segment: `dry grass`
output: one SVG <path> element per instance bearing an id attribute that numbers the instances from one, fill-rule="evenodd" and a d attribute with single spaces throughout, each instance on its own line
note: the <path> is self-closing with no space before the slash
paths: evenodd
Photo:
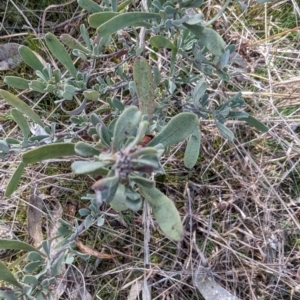
<path id="1" fill-rule="evenodd" d="M 223 141 L 213 123 L 206 121 L 201 123 L 202 137 L 202 154 L 196 167 L 190 171 L 183 167 L 181 147 L 176 148 L 165 158 L 166 176 L 158 176 L 158 186 L 175 201 L 183 219 L 185 230 L 185 240 L 177 245 L 160 234 L 155 224 L 150 222 L 151 238 L 149 244 L 149 265 L 145 265 L 144 225 L 142 212 L 126 212 L 116 219 L 109 219 L 103 228 L 89 230 L 80 238 L 83 243 L 113 256 L 108 260 L 91 258 L 87 264 L 78 259 L 76 263 L 83 276 L 75 276 L 72 281 L 84 282 L 95 299 L 128 299 L 129 291 L 141 286 L 146 275 L 153 299 L 202 299 L 193 282 L 196 273 L 203 269 L 223 286 L 241 299 L 300 299 L 300 135 L 300 66 L 299 7 L 296 1 L 280 1 L 274 4 L 258 5 L 251 2 L 247 12 L 242 12 L 236 4 L 230 7 L 214 25 L 227 41 L 235 44 L 246 65 L 231 67 L 231 71 L 240 73 L 228 84 L 212 82 L 212 89 L 216 96 L 241 91 L 247 102 L 247 111 L 269 126 L 269 132 L 263 135 L 240 122 L 228 122 L 228 126 L 233 130 L 237 138 L 234 143 Z M 79 196 L 84 195 L 89 185 L 71 174 L 67 163 L 58 167 L 48 162 L 27 168 L 23 183 L 10 199 L 2 199 L 0 218 L 10 225 L 20 239 L 27 241 L 25 223 L 26 217 L 26 206 L 30 182 L 35 181 L 42 192 L 51 195 L 50 189 L 54 186 L 68 187 L 76 193 L 75 198 L 83 206 Z M 9 120 L 9 107 L 0 99 L 0 117 L 2 129 L 0 136 L 17 135 L 13 121 Z M 0 163 L 0 194 L 3 190 L 19 159 L 17 154 Z M 8 10 L 3 15 L 1 32 L 9 36 L 21 31 L 18 21 L 9 21 L 11 17 Z M 77 16 L 68 5 L 65 10 L 55 12 L 61 17 L 60 23 Z M 203 11 L 212 16 L 219 8 L 216 1 L 211 1 Z M 2 42 L 23 40 L 22 31 L 19 37 L 8 38 Z M 37 26 L 41 26 L 42 15 L 40 11 L 33 11 L 39 20 Z M 75 200 L 73 194 L 67 195 L 61 201 Z M 7 0 L 7 5 L 11 9 L 11 3 Z"/>

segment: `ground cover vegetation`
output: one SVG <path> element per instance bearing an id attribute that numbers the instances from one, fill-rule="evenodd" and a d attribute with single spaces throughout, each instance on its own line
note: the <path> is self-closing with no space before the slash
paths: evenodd
<path id="1" fill-rule="evenodd" d="M 0 229 L 1 281 L 0 298 L 7 299 L 210 299 L 217 294 L 232 299 L 299 299 L 299 158 L 299 63 L 300 57 L 299 6 L 295 1 L 257 2 L 191 0 L 187 1 L 99 1 L 83 0 L 30 2 L 7 0 L 0 4 L 1 24 L 0 122 L 0 166 L 1 220 Z"/>

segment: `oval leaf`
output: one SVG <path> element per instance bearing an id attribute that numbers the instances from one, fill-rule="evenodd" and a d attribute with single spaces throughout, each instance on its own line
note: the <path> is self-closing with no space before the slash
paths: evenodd
<path id="1" fill-rule="evenodd" d="M 147 61 L 144 57 L 138 57 L 135 61 L 133 67 L 133 76 L 136 88 L 140 109 L 143 115 L 147 115 L 149 121 L 151 120 L 155 109 L 155 97 L 154 93 L 155 87 L 152 74 L 151 73 L 151 69 Z"/>
<path id="2" fill-rule="evenodd" d="M 7 197 L 11 196 L 14 191 L 16 190 L 23 172 L 25 167 L 25 164 L 22 162 L 21 162 L 10 179 L 9 183 L 8 184 L 5 192 L 5 196 Z"/>
<path id="3" fill-rule="evenodd" d="M 176 241 L 181 241 L 183 238 L 183 228 L 179 214 L 172 200 L 169 199 L 166 195 L 161 192 L 156 188 L 147 188 L 138 184 L 141 192 L 146 199 L 149 203 L 152 209 L 152 211 L 157 222 L 161 229 L 169 239 Z"/>
<path id="4" fill-rule="evenodd" d="M 3 281 L 7 282 L 21 289 L 23 288 L 21 284 L 21 283 L 18 282 L 12 273 L 6 266 L 4 263 L 0 262 L 0 270 L 1 268 L 0 276 L 0 280 Z"/>
<path id="5" fill-rule="evenodd" d="M 4 239 L 0 239 L 0 249 L 5 249 L 18 250 L 22 250 L 27 252 L 31 252 L 32 251 L 37 252 L 44 257 L 45 257 L 45 254 L 44 254 L 32 246 L 24 242 L 23 242 L 16 240 Z"/>
<path id="6" fill-rule="evenodd" d="M 138 109 L 138 108 L 134 106 L 130 106 L 125 109 L 119 117 L 115 125 L 112 145 L 113 151 L 114 153 L 119 150 L 120 150 L 122 145 L 125 140 L 125 139 L 129 137 L 133 130 L 137 128 L 139 123 L 141 119 L 141 113 Z"/>
<path id="7" fill-rule="evenodd" d="M 194 167 L 197 162 L 199 156 L 201 141 L 201 137 L 199 128 L 196 128 L 192 134 L 189 138 L 186 149 L 185 148 L 184 159 L 184 166 L 190 169 Z"/>
<path id="8" fill-rule="evenodd" d="M 54 144 L 50 144 L 41 146 L 35 149 L 29 151 L 23 154 L 22 159 L 22 160 L 25 164 L 34 163 L 49 159 L 52 159 L 64 156 L 71 156 L 76 154 L 74 147 L 75 145 L 72 143 L 58 143 Z"/>
<path id="9" fill-rule="evenodd" d="M 110 205 L 116 212 L 120 212 L 128 209 L 127 204 L 126 206 L 126 201 L 125 186 L 121 184 L 119 184 L 118 188 L 115 195 L 113 199 L 110 203 Z"/>
<path id="10" fill-rule="evenodd" d="M 129 13 L 125 13 L 119 14 L 98 27 L 97 30 L 98 33 L 101 37 L 108 36 L 120 30 L 125 28 L 136 24 L 141 25 L 141 22 L 145 21 L 149 19 L 160 18 L 160 15 L 155 13 L 139 12 L 127 12 Z"/>
<path id="11" fill-rule="evenodd" d="M 89 12 L 93 13 L 100 12 L 103 10 L 98 4 L 91 0 L 77 0 L 79 6 L 88 11 Z"/>
<path id="12" fill-rule="evenodd" d="M 234 140 L 234 136 L 233 132 L 224 125 L 221 123 L 217 121 L 215 121 L 217 127 L 220 133 L 224 138 L 229 140 L 232 141 Z"/>
<path id="13" fill-rule="evenodd" d="M 28 123 L 26 119 L 23 115 L 19 110 L 14 108 L 11 112 L 13 118 L 20 128 L 22 132 L 25 141 L 26 140 L 27 140 L 30 134 L 30 129 Z"/>
<path id="14" fill-rule="evenodd" d="M 99 28 L 98 27 L 111 19 L 116 16 L 120 14 L 116 12 L 100 12 L 98 13 L 92 14 L 88 19 L 88 21 L 91 27 L 95 28 Z"/>
<path id="15" fill-rule="evenodd" d="M 79 161 L 72 163 L 71 167 L 73 172 L 77 174 L 84 174 L 93 173 L 97 171 L 97 170 L 101 170 L 102 168 L 106 166 L 106 164 L 102 162 L 92 162 L 82 161 Z"/>
<path id="16" fill-rule="evenodd" d="M 36 53 L 29 48 L 23 45 L 19 47 L 19 53 L 22 58 L 26 64 L 36 71 L 38 70 L 41 72 L 43 72 L 44 65 L 41 61 Z"/>
<path id="17" fill-rule="evenodd" d="M 0 299 L 2 299 L 2 298 L 6 300 L 18 300 L 17 296 L 15 294 L 12 290 L 7 288 L 6 290 L 0 290 Z"/>
<path id="18" fill-rule="evenodd" d="M 255 118 L 249 115 L 247 118 L 240 118 L 240 120 L 242 120 L 246 122 L 250 125 L 254 127 L 258 130 L 265 133 L 268 132 L 269 128 L 266 126 L 261 122 Z"/>
<path id="19" fill-rule="evenodd" d="M 226 44 L 222 38 L 215 30 L 201 26 L 202 25 L 191 25 L 186 23 L 182 24 L 193 33 L 198 39 L 199 37 L 199 43 L 201 46 L 205 46 L 213 55 L 220 57 L 225 51 Z"/>
<path id="20" fill-rule="evenodd" d="M 100 151 L 92 146 L 86 143 L 82 142 L 77 142 L 75 146 L 75 152 L 79 155 L 85 157 L 93 157 L 95 155 L 99 155 L 100 153 Z"/>
<path id="21" fill-rule="evenodd" d="M 176 48 L 174 44 L 168 39 L 162 36 L 155 36 L 150 38 L 150 42 L 151 46 L 155 47 L 156 48 L 165 48 L 170 49 L 172 50 Z"/>
<path id="22" fill-rule="evenodd" d="M 36 123 L 43 127 L 44 127 L 44 125 L 42 121 L 38 115 L 26 104 L 24 102 L 14 95 L 6 91 L 2 90 L 0 90 L 0 94 L 6 101 L 8 103 L 16 108 L 24 114 L 26 115 L 32 120 Z"/>
<path id="23" fill-rule="evenodd" d="M 62 42 L 64 44 L 70 48 L 70 49 L 75 50 L 73 49 L 78 49 L 86 53 L 89 53 L 89 50 L 85 47 L 77 40 L 68 34 L 62 34 L 60 37 L 60 39 Z"/>
<path id="24" fill-rule="evenodd" d="M 70 56 L 62 44 L 55 35 L 49 32 L 45 36 L 45 40 L 48 47 L 51 52 L 55 58 L 56 58 L 61 62 L 74 78 L 76 78 L 77 73 L 76 69 Z"/>
<path id="25" fill-rule="evenodd" d="M 28 89 L 29 87 L 29 83 L 32 81 L 24 79 L 20 77 L 14 76 L 7 76 L 4 78 L 4 82 L 8 85 L 15 88 L 20 89 Z"/>
<path id="26" fill-rule="evenodd" d="M 168 123 L 150 142 L 147 146 L 154 146 L 158 144 L 162 144 L 165 148 L 178 143 L 188 137 L 194 130 L 198 124 L 198 119 L 196 115 L 192 113 L 185 112 L 177 115 L 171 119 Z"/>

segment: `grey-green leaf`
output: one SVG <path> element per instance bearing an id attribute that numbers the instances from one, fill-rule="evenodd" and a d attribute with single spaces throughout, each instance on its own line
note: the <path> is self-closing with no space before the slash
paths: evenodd
<path id="1" fill-rule="evenodd" d="M 119 184 L 118 188 L 115 195 L 113 199 L 110 203 L 110 205 L 116 212 L 120 212 L 128 209 L 127 205 L 126 204 L 126 200 L 125 187 L 123 184 Z"/>
<path id="2" fill-rule="evenodd" d="M 3 262 L 0 262 L 0 270 L 1 268 L 0 276 L 0 280 L 3 281 L 7 282 L 21 289 L 23 288 L 21 284 L 22 283 L 19 283 L 12 273 L 6 266 Z"/>
<path id="3" fill-rule="evenodd" d="M 93 15 L 89 16 L 88 21 L 91 27 L 96 28 L 97 28 L 101 25 L 108 21 L 119 14 L 118 12 L 98 12 L 100 13 L 91 14 Z"/>
<path id="4" fill-rule="evenodd" d="M 224 138 L 229 140 L 232 141 L 234 140 L 234 136 L 233 132 L 224 125 L 216 120 L 215 121 L 216 125 L 220 133 Z"/>
<path id="5" fill-rule="evenodd" d="M 205 27 L 198 25 L 190 25 L 184 22 L 184 26 L 187 28 L 199 38 L 199 43 L 201 46 L 205 46 L 213 55 L 220 57 L 225 51 L 226 44 L 220 35 L 214 30 L 210 28 Z"/>
<path id="6" fill-rule="evenodd" d="M 16 190 L 25 167 L 25 164 L 22 162 L 21 162 L 10 179 L 9 183 L 8 184 L 5 192 L 5 196 L 7 197 L 11 196 L 14 191 Z"/>
<path id="7" fill-rule="evenodd" d="M 72 163 L 71 167 L 73 172 L 77 174 L 86 174 L 93 173 L 100 169 L 101 169 L 106 166 L 106 164 L 102 162 L 81 161 L 78 161 L 73 163 Z"/>
<path id="8" fill-rule="evenodd" d="M 64 44 L 70 48 L 70 49 L 75 50 L 73 49 L 78 49 L 84 52 L 85 53 L 89 53 L 89 49 L 88 49 L 85 47 L 77 40 L 68 34 L 62 34 L 60 37 L 60 39 L 62 42 Z"/>
<path id="9" fill-rule="evenodd" d="M 201 99 L 205 92 L 207 88 L 207 83 L 206 83 L 204 78 L 201 78 L 198 82 L 192 93 L 193 101 L 194 104 L 196 108 L 199 108 L 200 103 L 199 102 L 200 98 Z"/>
<path id="10" fill-rule="evenodd" d="M 186 149 L 185 148 L 184 159 L 184 166 L 190 169 L 194 167 L 197 162 L 199 156 L 201 141 L 201 137 L 199 128 L 195 128 L 194 132 L 193 132 L 189 138 Z"/>
<path id="11" fill-rule="evenodd" d="M 55 144 L 50 144 L 41 146 L 35 149 L 29 151 L 23 154 L 22 159 L 22 161 L 26 164 L 39 162 L 44 160 L 57 158 L 65 156 L 72 156 L 76 154 L 74 147 L 75 145 L 72 143 L 53 143 Z"/>
<path id="12" fill-rule="evenodd" d="M 129 137 L 133 130 L 138 128 L 139 123 L 141 119 L 141 113 L 138 109 L 138 108 L 134 106 L 130 106 L 125 109 L 119 117 L 115 125 L 114 130 L 113 140 L 112 144 L 113 152 L 116 152 L 120 150 L 123 143 L 125 139 Z"/>
<path id="13" fill-rule="evenodd" d="M 14 76 L 7 76 L 4 78 L 4 82 L 8 85 L 15 88 L 23 90 L 29 88 L 29 84 L 31 81 L 20 77 Z"/>
<path id="14" fill-rule="evenodd" d="M 147 115 L 149 121 L 151 120 L 155 109 L 155 98 L 154 91 L 155 87 L 152 74 L 151 73 L 151 69 L 147 61 L 144 57 L 137 57 L 134 63 L 133 68 L 133 76 L 136 88 L 140 109 L 143 115 Z"/>
<path id="15" fill-rule="evenodd" d="M 165 48 L 170 49 L 172 50 L 176 48 L 174 44 L 168 39 L 162 36 L 158 35 L 150 38 L 150 43 L 152 47 L 159 48 Z"/>
<path id="16" fill-rule="evenodd" d="M 168 123 L 150 142 L 147 146 L 154 146 L 158 144 L 162 144 L 165 148 L 174 145 L 188 137 L 194 130 L 198 124 L 198 119 L 196 115 L 188 112 L 184 112 L 177 115 L 171 119 Z"/>
<path id="17" fill-rule="evenodd" d="M 100 142 L 109 147 L 110 145 L 113 133 L 105 126 L 105 124 L 98 123 L 96 126 L 96 129 L 97 133 L 101 140 L 102 141 Z"/>
<path id="18" fill-rule="evenodd" d="M 161 229 L 169 239 L 176 241 L 181 241 L 183 238 L 183 228 L 178 210 L 176 208 L 174 202 L 156 188 L 147 188 L 139 184 L 139 189 L 143 195 L 149 203 L 152 209 L 152 211 L 157 222 Z"/>
<path id="19" fill-rule="evenodd" d="M 38 115 L 26 104 L 24 102 L 14 95 L 6 91 L 0 89 L 0 94 L 6 101 L 8 103 L 16 108 L 24 114 L 28 116 L 29 118 L 42 127 L 44 127 L 44 125 L 42 121 Z"/>
<path id="20" fill-rule="evenodd" d="M 250 125 L 254 127 L 258 130 L 265 133 L 268 132 L 269 128 L 261 122 L 255 118 L 249 115 L 247 118 L 240 118 L 240 120 L 242 120 L 246 122 Z"/>
<path id="21" fill-rule="evenodd" d="M 129 178 L 130 180 L 136 182 L 134 183 L 138 183 L 138 184 L 147 188 L 150 188 L 155 187 L 155 182 L 152 180 L 148 179 L 144 177 L 132 175 L 130 175 Z"/>
<path id="22" fill-rule="evenodd" d="M 42 73 L 44 66 L 44 65 L 38 57 L 36 53 L 29 48 L 23 45 L 19 47 L 19 53 L 22 58 L 26 64 L 30 66 L 32 69 L 41 71 Z"/>
<path id="23" fill-rule="evenodd" d="M 25 141 L 26 140 L 27 140 L 30 134 L 30 129 L 28 123 L 26 119 L 23 115 L 18 109 L 14 108 L 11 112 L 13 118 L 20 128 L 22 132 Z"/>
<path id="24" fill-rule="evenodd" d="M 0 239 L 0 249 L 5 249 L 22 250 L 28 252 L 34 251 L 45 257 L 45 255 L 41 252 L 32 246 L 24 242 L 19 241 L 15 240 L 5 239 Z"/>
<path id="25" fill-rule="evenodd" d="M 120 30 L 130 26 L 137 25 L 141 25 L 141 22 L 146 21 L 149 19 L 153 19 L 158 18 L 160 19 L 160 15 L 155 13 L 139 12 L 129 12 L 127 13 L 123 13 L 116 16 L 106 22 L 97 28 L 97 31 L 100 36 L 105 37 L 103 36 L 108 36 Z"/>
<path id="26" fill-rule="evenodd" d="M 95 155 L 99 155 L 100 153 L 100 151 L 89 144 L 79 141 L 81 142 L 76 143 L 75 148 L 75 152 L 79 155 L 85 157 L 91 157 Z"/>
<path id="27" fill-rule="evenodd" d="M 18 300 L 18 299 L 14 292 L 10 289 L 5 289 L 7 290 L 0 290 L 0 299 L 2 299 L 2 298 L 6 300 Z"/>
<path id="28" fill-rule="evenodd" d="M 32 90 L 42 93 L 46 93 L 47 84 L 44 82 L 39 81 L 41 80 L 32 80 L 29 84 L 29 88 Z"/>
<path id="29" fill-rule="evenodd" d="M 7 141 L 3 140 L 0 140 L 0 151 L 2 151 L 4 153 L 9 153 L 10 149 L 8 144 Z"/>
<path id="30" fill-rule="evenodd" d="M 77 0 L 79 6 L 91 13 L 101 12 L 103 10 L 98 4 L 91 0 Z"/>
<path id="31" fill-rule="evenodd" d="M 55 35 L 49 32 L 45 35 L 45 40 L 48 47 L 51 52 L 54 56 L 56 58 L 62 63 L 74 78 L 76 78 L 77 72 L 72 60 L 70 56 L 66 50 L 63 45 Z"/>
<path id="32" fill-rule="evenodd" d="M 94 183 L 92 187 L 95 191 L 99 191 L 101 192 L 103 197 L 107 203 L 110 203 L 113 199 L 115 195 L 118 188 L 119 182 L 119 178 L 116 174 L 115 176 L 108 177 L 101 179 Z"/>

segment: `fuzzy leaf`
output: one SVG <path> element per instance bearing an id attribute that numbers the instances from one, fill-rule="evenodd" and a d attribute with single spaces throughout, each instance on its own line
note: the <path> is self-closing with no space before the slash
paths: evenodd
<path id="1" fill-rule="evenodd" d="M 106 165 L 105 163 L 101 162 L 96 162 L 79 161 L 72 163 L 71 167 L 73 172 L 77 174 L 87 174 L 94 173 L 98 170 L 99 170 L 103 169 Z"/>
<path id="2" fill-rule="evenodd" d="M 233 132 L 224 125 L 216 120 L 215 122 L 218 129 L 220 133 L 224 138 L 229 140 L 232 141 L 234 140 L 234 136 Z"/>
<path id="3" fill-rule="evenodd" d="M 136 106 L 128 106 L 122 113 L 119 117 L 115 125 L 112 145 L 113 151 L 114 153 L 119 150 L 120 150 L 123 143 L 125 139 L 129 137 L 134 129 L 138 129 L 137 128 L 141 119 L 141 113 Z"/>
<path id="4" fill-rule="evenodd" d="M 62 34 L 60 37 L 60 39 L 62 42 L 64 44 L 70 48 L 70 49 L 75 50 L 73 49 L 78 49 L 84 52 L 85 53 L 89 53 L 89 49 L 88 49 L 85 47 L 77 40 L 68 34 Z"/>
<path id="5" fill-rule="evenodd" d="M 38 115 L 26 104 L 24 102 L 14 95 L 6 91 L 0 89 L 0 95 L 5 99 L 7 103 L 13 106 L 26 115 L 32 120 L 36 123 L 40 125 L 42 127 L 44 127 L 44 125 L 42 121 Z"/>
<path id="6" fill-rule="evenodd" d="M 41 255 L 45 257 L 45 255 L 41 252 L 27 243 L 15 240 L 5 239 L 0 239 L 0 249 L 8 249 L 17 250 L 21 250 L 25 251 L 30 252 L 32 251 L 37 252 Z"/>
<path id="7" fill-rule="evenodd" d="M 150 43 L 152 47 L 159 48 L 163 48 L 172 49 L 170 50 L 176 49 L 175 45 L 168 39 L 162 36 L 157 35 L 159 36 L 150 37 Z"/>
<path id="8" fill-rule="evenodd" d="M 204 0 L 195 0 L 193 1 L 184 1 L 181 5 L 182 7 L 191 8 L 189 7 L 199 8 L 204 2 Z"/>
<path id="9" fill-rule="evenodd" d="M 23 282 L 26 284 L 30 285 L 32 284 L 34 285 L 38 283 L 38 280 L 36 276 L 30 275 L 25 275 L 23 278 Z"/>
<path id="10" fill-rule="evenodd" d="M 141 196 L 139 199 L 135 200 L 131 200 L 131 199 L 127 197 L 125 202 L 127 207 L 128 208 L 134 211 L 136 211 L 140 210 L 143 202 Z"/>
<path id="11" fill-rule="evenodd" d="M 254 127 L 258 130 L 265 133 L 268 132 L 269 128 L 266 126 L 261 122 L 255 118 L 249 115 L 247 118 L 240 118 L 240 120 L 242 120 L 246 122 L 250 125 Z"/>
<path id="12" fill-rule="evenodd" d="M 185 148 L 184 159 L 184 166 L 190 169 L 194 167 L 197 162 L 199 156 L 201 141 L 201 137 L 199 128 L 196 128 L 189 138 L 186 149 Z"/>
<path id="13" fill-rule="evenodd" d="M 98 135 L 100 138 L 102 143 L 109 147 L 110 145 L 113 134 L 105 125 L 105 124 L 98 123 L 96 126 L 96 130 Z"/>
<path id="14" fill-rule="evenodd" d="M 97 30 L 98 34 L 103 37 L 111 35 L 119 30 L 123 29 L 130 26 L 137 25 L 141 25 L 141 22 L 145 21 L 149 19 L 160 18 L 160 15 L 155 13 L 139 12 L 128 12 L 126 13 L 118 14 L 118 15 L 112 18 L 98 27 Z"/>
<path id="15" fill-rule="evenodd" d="M 97 91 L 93 90 L 88 90 L 83 92 L 84 97 L 88 100 L 96 101 L 98 100 L 100 95 Z"/>
<path id="16" fill-rule="evenodd" d="M 23 45 L 19 47 L 19 53 L 22 58 L 26 64 L 36 71 L 38 70 L 42 72 L 44 67 L 44 65 L 39 58 L 36 53 L 29 48 Z"/>
<path id="17" fill-rule="evenodd" d="M 89 144 L 82 142 L 77 142 L 75 146 L 75 152 L 79 155 L 85 157 L 93 157 L 95 155 L 99 155 L 100 153 L 101 152 L 97 149 L 93 147 Z"/>
<path id="18" fill-rule="evenodd" d="M 95 191 L 99 191 L 102 193 L 102 197 L 104 198 L 107 203 L 110 203 L 113 199 L 115 195 L 118 188 L 119 182 L 119 177 L 115 175 L 115 176 L 108 177 L 101 179 L 94 183 L 92 187 Z"/>
<path id="19" fill-rule="evenodd" d="M 98 4 L 91 0 L 77 0 L 79 6 L 91 13 L 94 13 L 103 11 L 103 10 Z"/>
<path id="20" fill-rule="evenodd" d="M 16 190 L 23 172 L 25 167 L 25 164 L 22 162 L 21 162 L 10 179 L 9 183 L 8 184 L 5 192 L 5 196 L 7 197 L 11 196 L 14 191 Z"/>
<path id="21" fill-rule="evenodd" d="M 0 140 L 0 151 L 2 151 L 4 153 L 9 153 L 10 149 L 8 144 L 7 141 L 3 140 Z"/>
<path id="22" fill-rule="evenodd" d="M 26 164 L 39 162 L 44 160 L 57 158 L 65 156 L 72 156 L 76 154 L 75 150 L 74 149 L 75 144 L 71 143 L 53 143 L 55 144 L 50 144 L 41 146 L 35 149 L 29 151 L 23 154 L 22 159 L 22 161 Z"/>
<path id="23" fill-rule="evenodd" d="M 199 38 L 199 43 L 201 46 L 205 46 L 212 54 L 219 57 L 223 54 L 225 50 L 226 44 L 220 35 L 214 30 L 213 29 L 204 27 L 200 25 L 190 25 L 184 22 L 184 26 L 187 28 Z"/>
<path id="24" fill-rule="evenodd" d="M 98 27 L 111 19 L 116 16 L 120 14 L 116 12 L 98 12 L 100 13 L 91 14 L 93 15 L 89 16 L 88 21 L 91 27 L 94 28 L 98 28 Z"/>
<path id="25" fill-rule="evenodd" d="M 39 81 L 41 80 L 32 80 L 29 84 L 29 88 L 32 90 L 42 93 L 46 93 L 47 84 L 44 82 Z"/>
<path id="26" fill-rule="evenodd" d="M 144 57 L 137 57 L 134 63 L 133 68 L 133 76 L 136 88 L 140 109 L 143 115 L 148 116 L 148 120 L 151 121 L 155 108 L 155 98 L 154 91 L 155 87 L 152 74 L 151 73 L 151 69 L 147 61 Z"/>
<path id="27" fill-rule="evenodd" d="M 161 192 L 156 188 L 147 188 L 138 184 L 141 192 L 145 198 L 149 203 L 152 209 L 152 211 L 157 222 L 161 229 L 169 239 L 176 241 L 181 241 L 183 238 L 183 228 L 179 214 L 172 200 L 169 199 L 166 195 Z"/>
<path id="28" fill-rule="evenodd" d="M 36 251 L 32 251 L 28 253 L 27 256 L 28 260 L 33 261 L 43 261 L 46 259 L 40 255 L 41 254 Z"/>
<path id="29" fill-rule="evenodd" d="M 31 81 L 20 77 L 14 76 L 7 76 L 4 78 L 4 82 L 8 85 L 15 88 L 20 89 L 27 89 L 29 88 L 29 84 Z"/>
<path id="30" fill-rule="evenodd" d="M 48 47 L 51 52 L 55 58 L 56 58 L 61 62 L 74 78 L 76 78 L 77 72 L 77 71 L 70 56 L 66 50 L 63 45 L 55 35 L 49 32 L 45 35 L 45 40 Z"/>
<path id="31" fill-rule="evenodd" d="M 12 273 L 6 266 L 3 262 L 0 262 L 0 270 L 1 268 L 0 276 L 0 280 L 3 281 L 7 282 L 21 289 L 23 288 L 21 284 L 22 283 L 19 283 Z"/>
<path id="32" fill-rule="evenodd" d="M 10 289 L 5 289 L 7 290 L 0 290 L 0 299 L 11 300 L 18 300 L 18 299 L 14 292 Z"/>
<path id="33" fill-rule="evenodd" d="M 121 184 L 119 184 L 118 188 L 115 195 L 113 199 L 110 203 L 110 205 L 116 212 L 120 212 L 128 209 L 127 204 L 126 206 L 126 201 L 125 186 Z"/>
<path id="34" fill-rule="evenodd" d="M 174 145 L 188 137 L 194 130 L 198 124 L 198 119 L 196 115 L 192 113 L 184 112 L 177 115 L 171 119 L 168 123 L 150 142 L 147 146 L 154 146 L 158 144 L 162 144 L 165 148 Z"/>
<path id="35" fill-rule="evenodd" d="M 155 182 L 152 180 L 139 176 L 130 175 L 129 178 L 130 180 L 135 182 L 136 183 L 137 183 L 142 186 L 146 186 L 144 187 L 149 188 L 155 187 Z"/>
<path id="36" fill-rule="evenodd" d="M 13 118 L 20 128 L 22 132 L 25 141 L 26 140 L 27 140 L 30 134 L 30 129 L 28 123 L 26 119 L 23 115 L 18 109 L 14 108 L 11 112 Z"/>
<path id="37" fill-rule="evenodd" d="M 196 108 L 199 108 L 199 100 L 201 99 L 205 92 L 207 88 L 207 83 L 206 83 L 204 78 L 201 78 L 198 82 L 192 93 L 193 101 L 194 104 Z"/>
<path id="38" fill-rule="evenodd" d="M 28 273 L 34 273 L 32 272 L 43 264 L 40 262 L 32 262 L 28 263 L 24 268 L 24 271 Z"/>

